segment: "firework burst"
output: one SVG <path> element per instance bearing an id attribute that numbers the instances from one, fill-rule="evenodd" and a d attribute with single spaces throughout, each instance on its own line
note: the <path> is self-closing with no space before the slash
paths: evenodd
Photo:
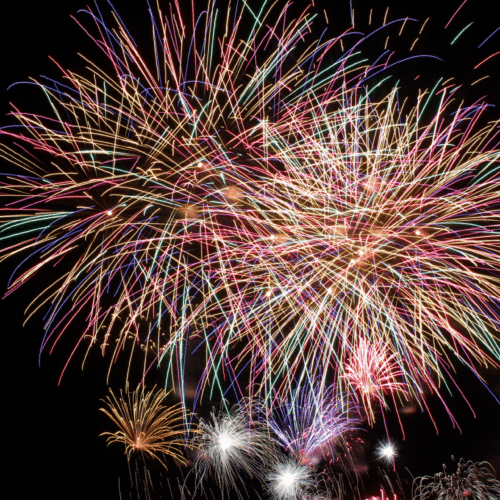
<path id="1" fill-rule="evenodd" d="M 444 468 L 444 473 L 437 473 L 433 477 L 427 476 L 415 480 L 416 488 L 414 496 L 414 500 L 463 500 L 468 498 L 476 500 L 497 500 L 500 496 L 500 482 L 496 479 L 494 471 L 491 465 L 487 462 L 483 462 L 475 463 L 471 461 L 466 462 L 461 458 L 457 465 L 456 472 L 449 474 L 446 473 L 446 468 Z"/>
<path id="2" fill-rule="evenodd" d="M 286 448 L 299 462 L 311 465 L 316 465 L 325 458 L 332 460 L 335 453 L 335 448 L 341 444 L 343 434 L 356 428 L 359 422 L 353 407 L 332 394 L 332 390 L 326 392 L 317 386 L 315 391 L 308 389 L 290 394 L 288 400 L 275 405 L 266 420 L 280 444 Z"/>
<path id="3" fill-rule="evenodd" d="M 314 470 L 309 465 L 300 463 L 293 459 L 282 460 L 273 466 L 273 470 L 267 475 L 268 489 L 273 498 L 281 500 L 298 500 L 310 495 L 313 496 L 317 483 L 317 479 Z"/>
<path id="4" fill-rule="evenodd" d="M 213 298 L 226 283 L 213 286 L 211 268 L 229 258 L 224 217 L 233 219 L 247 195 L 237 165 L 255 163 L 250 150 L 261 145 L 262 125 L 269 118 L 285 120 L 287 104 L 307 106 L 318 90 L 329 93 L 344 83 L 352 54 L 345 54 L 339 61 L 319 63 L 336 42 L 332 39 L 319 44 L 308 35 L 313 21 L 307 7 L 295 20 L 288 20 L 287 10 L 265 4 L 257 12 L 245 3 L 238 7 L 228 6 L 224 16 L 218 16 L 211 2 L 203 12 L 185 21 L 176 2 L 167 17 L 159 9 L 153 22 L 153 33 L 163 33 L 160 43 L 155 39 L 156 70 L 150 70 L 135 48 L 136 44 L 114 10 L 115 29 L 107 28 L 99 13 L 85 12 L 95 24 L 95 31 L 84 28 L 106 55 L 114 71 L 107 75 L 98 64 L 88 61 L 90 75 L 86 77 L 63 70 L 66 86 L 49 80 L 36 82 L 54 110 L 54 117 L 13 110 L 22 132 L 9 128 L 1 131 L 2 136 L 25 143 L 22 149 L 3 144 L 1 154 L 8 162 L 21 168 L 26 174 L 12 175 L 1 190 L 8 203 L 2 214 L 2 233 L 15 236 L 16 243 L 2 250 L 5 257 L 26 251 L 30 254 L 9 285 L 11 293 L 42 269 L 65 261 L 66 268 L 34 303 L 30 315 L 46 305 L 44 345 L 57 338 L 79 317 L 87 324 L 78 343 L 85 338 L 90 346 L 98 344 L 114 358 L 131 339 L 159 353 L 162 346 L 173 359 L 180 357 L 194 318 L 200 316 L 200 296 L 210 292 Z M 318 60 L 314 72 L 302 71 L 314 60 Z M 360 74 L 365 67 L 352 63 Z M 277 28 L 267 29 L 270 18 Z M 175 338 L 168 343 L 170 331 Z"/>
<path id="5" fill-rule="evenodd" d="M 198 486 L 205 478 L 212 477 L 222 492 L 237 488 L 240 477 L 261 479 L 263 466 L 276 460 L 276 447 L 263 426 L 257 422 L 251 422 L 245 409 L 238 405 L 228 411 L 212 412 L 209 421 L 200 420 L 198 428 L 199 434 L 195 440 L 197 450 L 194 462 L 194 468 Z"/>
<path id="6" fill-rule="evenodd" d="M 106 407 L 101 409 L 116 425 L 120 429 L 114 433 L 106 432 L 108 445 L 112 443 L 125 443 L 125 451 L 129 460 L 132 453 L 136 452 L 157 460 L 167 468 L 161 456 L 168 456 L 183 464 L 187 463 L 183 450 L 190 447 L 186 432 L 185 413 L 180 403 L 170 406 L 165 406 L 164 402 L 166 395 L 162 389 L 153 389 L 147 392 L 142 385 L 132 392 L 127 392 L 125 396 L 121 394 L 120 398 L 116 397 L 110 388 L 110 395 L 105 398 Z M 191 432 L 196 433 L 196 429 L 192 427 Z"/>

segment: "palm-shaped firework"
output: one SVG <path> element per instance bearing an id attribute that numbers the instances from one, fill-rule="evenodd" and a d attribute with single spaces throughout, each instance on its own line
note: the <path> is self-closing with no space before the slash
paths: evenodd
<path id="1" fill-rule="evenodd" d="M 163 456 L 168 456 L 183 464 L 187 463 L 183 450 L 189 447 L 185 417 L 185 413 L 180 402 L 170 406 L 164 404 L 166 393 L 160 389 L 145 390 L 144 386 L 140 386 L 134 391 L 123 394 L 118 398 L 112 391 L 105 401 L 106 407 L 100 409 L 116 424 L 119 430 L 114 432 L 105 432 L 108 444 L 115 443 L 125 443 L 125 450 L 128 460 L 133 452 L 135 452 L 159 461 L 166 467 Z M 191 427 L 191 433 L 196 434 L 196 429 Z"/>

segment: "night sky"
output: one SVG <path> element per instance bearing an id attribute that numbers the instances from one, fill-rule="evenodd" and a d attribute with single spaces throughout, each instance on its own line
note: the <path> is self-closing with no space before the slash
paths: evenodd
<path id="1" fill-rule="evenodd" d="M 78 333 L 78 323 L 64 334 L 51 355 L 48 348 L 40 354 L 43 332 L 41 315 L 37 315 L 23 327 L 25 309 L 51 276 L 46 272 L 34 278 L 19 291 L 0 302 L 2 334 L 1 364 L 3 368 L 3 416 L 4 456 L 8 462 L 2 471 L 5 492 L 15 487 L 18 493 L 8 498 L 77 499 L 119 499 L 119 477 L 124 498 L 129 498 L 127 490 L 128 478 L 127 462 L 121 445 L 108 446 L 99 434 L 112 428 L 111 422 L 98 410 L 107 391 L 106 381 L 108 362 L 100 357 L 99 348 L 91 352 L 82 371 L 84 348 L 76 352 L 59 384 L 60 376 Z M 396 469 L 407 491 L 412 477 L 440 472 L 442 463 L 450 463 L 452 455 L 476 461 L 489 460 L 500 475 L 500 407 L 493 395 L 500 399 L 500 371 L 482 372 L 493 394 L 489 392 L 476 377 L 459 367 L 455 377 L 473 411 L 455 387 L 446 400 L 461 429 L 455 428 L 436 396 L 429 396 L 429 404 L 438 427 L 437 433 L 429 416 L 418 412 L 403 416 L 405 440 L 393 414 L 388 416 L 390 434 L 400 446 Z M 97 48 L 70 17 L 88 4 L 84 0 L 15 2 L 0 0 L 0 125 L 10 123 L 6 116 L 11 102 L 27 110 L 37 100 L 29 86 L 17 86 L 7 91 L 10 84 L 43 74 L 58 79 L 60 72 L 47 56 L 51 56 L 63 66 L 78 70 L 84 64 L 75 53 L 80 52 L 99 60 Z M 416 61 L 401 69 L 401 76 L 422 74 L 422 81 L 431 82 L 438 73 L 464 82 L 463 98 L 470 103 L 483 95 L 497 107 L 487 116 L 500 117 L 500 57 L 480 73 L 472 68 L 487 55 L 500 50 L 500 31 L 482 53 L 476 47 L 499 26 L 498 16 L 488 0 L 469 0 L 446 30 L 444 26 L 462 2 L 457 0 L 406 2 L 392 0 L 388 20 L 412 16 L 421 21 L 431 17 L 415 52 L 437 55 L 443 62 Z M 145 1 L 135 0 L 128 5 L 115 4 L 124 21 L 145 50 L 150 51 L 148 18 Z M 372 27 L 381 25 L 389 1 L 353 0 L 357 30 L 366 29 L 370 8 L 374 8 Z M 345 30 L 349 24 L 349 0 L 331 0 L 325 3 L 333 33 Z M 380 424 L 361 434 L 366 443 L 366 460 L 374 468 L 380 467 L 372 458 L 373 446 L 386 435 Z M 0 293 L 5 292 L 9 275 L 20 261 L 14 257 L 0 264 Z M 110 382 L 116 389 L 124 386 L 124 370 L 118 366 L 113 369 Z M 450 32 L 457 33 L 470 22 L 474 23 L 463 39 L 450 48 Z M 486 74 L 492 75 L 482 83 L 471 87 L 469 83 Z M 377 487 L 366 481 L 367 492 L 377 492 Z M 9 168 L 3 159 L 0 164 L 3 172 Z M 411 92 L 413 88 L 409 83 L 404 89 Z"/>

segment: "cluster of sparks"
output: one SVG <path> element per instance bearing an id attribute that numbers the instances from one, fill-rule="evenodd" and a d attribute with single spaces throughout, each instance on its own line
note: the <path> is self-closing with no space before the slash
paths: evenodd
<path id="1" fill-rule="evenodd" d="M 150 69 L 115 11 L 115 28 L 107 27 L 100 13 L 83 11 L 95 28 L 82 25 L 104 54 L 110 73 L 89 59 L 87 77 L 63 69 L 64 84 L 47 79 L 37 83 L 54 112 L 51 117 L 13 109 L 18 126 L 1 129 L 0 156 L 24 173 L 9 175 L 2 184 L 1 238 L 9 241 L 0 257 L 24 257 L 9 283 L 11 294 L 46 268 L 64 269 L 32 304 L 29 316 L 44 309 L 45 344 L 55 344 L 64 332 L 82 324 L 75 347 L 98 344 L 112 365 L 121 351 L 146 350 L 151 364 L 167 369 L 167 383 L 180 390 L 182 403 L 170 408 L 163 406 L 164 392 L 135 391 L 119 399 L 112 394 L 103 410 L 120 429 L 107 440 L 126 443 L 126 452 L 140 451 L 156 459 L 167 454 L 184 463 L 181 449 L 191 443 L 199 483 L 209 474 L 221 489 L 234 488 L 237 476 L 266 477 L 268 490 L 275 498 L 295 500 L 311 494 L 316 463 L 334 455 L 344 433 L 357 428 L 364 417 L 373 426 L 379 413 L 410 401 L 426 409 L 425 393 L 439 394 L 458 362 L 476 372 L 479 366 L 499 366 L 500 216 L 498 122 L 479 126 L 489 105 L 480 100 L 468 106 L 454 102 L 455 85 L 444 84 L 416 96 L 413 104 L 400 100 L 397 88 L 376 102 L 370 89 L 395 61 L 381 58 L 371 64 L 359 54 L 365 38 L 353 32 L 333 39 L 317 38 L 311 6 L 292 19 L 289 3 L 282 10 L 266 2 L 256 11 L 245 0 L 221 13 L 211 2 L 203 13 L 186 21 L 176 0 L 165 14 L 158 6 L 152 18 L 156 68 Z M 230 391 L 257 404 L 265 426 L 238 409 L 199 421 L 193 441 L 187 438 L 185 382 L 188 364 L 194 352 L 203 353 L 203 367 L 196 382 L 195 401 L 201 401 L 207 389 L 223 397 Z M 422 499 L 435 494 L 436 481 L 418 490 Z M 384 458 L 393 462 L 396 449 L 380 451 Z M 469 479 L 479 472 L 458 464 Z M 262 462 L 274 463 L 272 472 L 262 473 Z M 347 35 L 353 38 L 346 51 L 343 44 Z M 442 498 L 459 498 L 446 490 Z"/>

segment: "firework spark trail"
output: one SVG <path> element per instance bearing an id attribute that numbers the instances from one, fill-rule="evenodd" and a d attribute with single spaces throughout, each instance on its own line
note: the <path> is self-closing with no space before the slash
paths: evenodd
<path id="1" fill-rule="evenodd" d="M 198 18 L 185 22 L 176 3 L 169 17 L 158 11 L 152 32 L 162 33 L 162 43 L 155 42 L 156 72 L 149 69 L 129 33 L 114 11 L 116 29 L 108 28 L 101 17 L 89 10 L 86 14 L 95 21 L 96 35 L 85 25 L 79 24 L 95 41 L 113 68 L 113 74 L 86 58 L 90 78 L 62 69 L 64 85 L 45 78 L 39 85 L 53 111 L 53 118 L 13 109 L 22 131 L 6 128 L 0 132 L 34 150 L 26 153 L 3 144 L 1 156 L 26 171 L 27 175 L 11 175 L 3 187 L 9 203 L 2 216 L 6 238 L 14 234 L 24 240 L 3 250 L 5 257 L 28 250 L 32 255 L 12 280 L 10 294 L 45 267 L 73 259 L 70 271 L 63 272 L 32 305 L 30 315 L 46 307 L 44 345 L 56 340 L 78 318 L 83 317 L 87 326 L 80 339 L 113 351 L 113 360 L 130 337 L 142 344 L 152 331 L 159 335 L 151 345 L 161 346 L 165 330 L 179 329 L 173 345 L 185 335 L 184 326 L 195 308 L 183 283 L 188 279 L 192 290 L 204 290 L 208 276 L 198 261 L 207 258 L 208 264 L 221 262 L 232 249 L 209 246 L 230 231 L 220 219 L 234 214 L 233 205 L 245 194 L 232 184 L 240 184 L 245 171 L 239 164 L 259 165 L 248 152 L 262 147 L 262 123 L 269 119 L 279 122 L 288 119 L 288 106 L 310 106 L 320 90 L 323 95 L 333 94 L 371 71 L 353 48 L 332 63 L 327 57 L 338 38 L 319 42 L 311 36 L 313 17 L 307 9 L 295 19 L 290 19 L 287 4 L 282 11 L 266 4 L 256 13 L 248 5 L 228 7 L 225 18 L 215 16 L 212 3 Z M 201 242 L 208 258 L 192 245 Z M 204 224 L 192 221 L 200 217 Z"/>
<path id="2" fill-rule="evenodd" d="M 496 124 L 476 126 L 487 106 L 481 102 L 452 110 L 453 88 L 444 86 L 430 96 L 421 94 L 414 109 L 397 101 L 397 91 L 375 104 L 361 85 L 388 65 L 380 59 L 373 67 L 359 58 L 357 43 L 339 59 L 329 63 L 337 38 L 319 42 L 311 36 L 313 17 L 307 11 L 290 21 L 286 6 L 253 12 L 246 4 L 239 11 L 229 7 L 220 25 L 211 3 L 204 14 L 185 23 L 175 3 L 170 18 L 158 12 L 152 31 L 163 35 L 155 40 L 156 72 L 149 69 L 116 13 L 117 29 L 111 30 L 93 13 L 98 35 L 93 36 L 115 71 L 108 73 L 88 59 L 90 79 L 61 69 L 68 84 L 39 83 L 55 113 L 53 118 L 15 111 L 22 132 L 0 131 L 35 151 L 41 159 L 2 145 L 2 156 L 29 174 L 9 177 L 3 188 L 10 202 L 3 214 L 4 232 L 35 235 L 4 250 L 5 257 L 28 250 L 35 264 L 23 264 L 11 282 L 10 294 L 44 268 L 66 259 L 72 269 L 61 274 L 35 302 L 30 314 L 45 307 L 46 346 L 82 317 L 86 326 L 78 343 L 100 344 L 113 360 L 130 341 L 152 347 L 159 359 L 167 362 L 168 377 L 183 385 L 189 343 L 201 345 L 208 362 L 198 388 L 224 391 L 228 379 L 239 393 L 284 399 L 294 386 L 312 384 L 321 375 L 343 369 L 361 339 L 374 346 L 379 341 L 388 346 L 387 356 L 398 362 L 408 396 L 424 405 L 424 386 L 438 393 L 457 359 L 472 368 L 498 360 L 498 234 L 499 226 Z"/>

